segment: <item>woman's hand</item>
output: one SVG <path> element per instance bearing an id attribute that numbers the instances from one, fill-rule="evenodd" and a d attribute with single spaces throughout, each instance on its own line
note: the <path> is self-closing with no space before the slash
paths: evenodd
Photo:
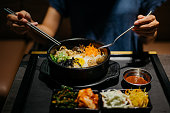
<path id="1" fill-rule="evenodd" d="M 33 25 L 38 25 L 38 23 L 37 22 L 33 22 L 33 21 L 29 13 L 23 10 L 19 12 L 16 12 L 17 16 L 16 15 L 12 15 L 12 14 L 7 15 L 7 24 L 10 28 L 12 30 L 18 34 L 21 34 L 22 35 L 27 33 L 29 29 L 26 24 L 28 22 L 32 22 Z"/>
<path id="2" fill-rule="evenodd" d="M 141 38 L 142 38 L 145 43 L 147 43 L 155 39 L 157 34 L 157 29 L 159 25 L 159 22 L 157 21 L 155 16 L 154 15 L 142 16 L 144 15 L 139 15 L 138 17 L 138 21 L 137 19 L 134 23 L 135 26 L 132 30 L 137 33 L 140 37 Z"/>

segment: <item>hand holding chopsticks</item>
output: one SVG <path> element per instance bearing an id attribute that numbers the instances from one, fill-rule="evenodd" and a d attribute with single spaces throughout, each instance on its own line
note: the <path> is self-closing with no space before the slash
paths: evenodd
<path id="1" fill-rule="evenodd" d="M 61 43 L 52 37 L 50 36 L 46 33 L 41 30 L 30 22 L 27 22 L 26 25 L 28 26 L 33 30 L 37 32 L 41 35 L 45 37 L 51 41 L 58 45 L 62 44 Z M 15 12 L 8 8 L 4 8 L 4 10 L 8 12 L 10 14 L 18 16 Z"/>

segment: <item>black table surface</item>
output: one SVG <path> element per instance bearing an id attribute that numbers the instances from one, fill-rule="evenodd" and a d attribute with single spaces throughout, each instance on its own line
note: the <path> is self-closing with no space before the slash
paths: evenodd
<path id="1" fill-rule="evenodd" d="M 42 63 L 46 58 L 46 56 L 44 55 L 31 55 L 31 57 L 34 57 L 34 60 L 28 61 L 30 62 L 24 61 L 22 62 L 20 68 L 21 69 L 19 74 L 23 74 L 21 76 L 23 76 L 21 84 L 18 84 L 19 88 L 17 93 L 13 91 L 17 91 L 15 90 L 11 91 L 11 93 L 7 98 L 7 100 L 3 109 L 2 113 L 48 113 L 52 94 L 52 89 L 54 88 L 49 86 L 48 82 L 45 82 L 40 73 L 40 67 Z M 162 68 L 157 55 L 149 55 L 149 62 L 146 62 L 148 63 L 139 67 L 146 70 L 153 76 L 153 79 L 149 88 L 148 91 L 152 106 L 153 106 L 151 113 L 168 113 L 170 112 L 169 99 L 169 90 L 166 88 L 169 86 L 169 82 L 168 78 L 164 72 L 163 66 Z M 107 89 L 111 88 L 116 89 L 123 89 L 127 87 L 122 85 L 122 81 L 123 83 L 123 72 L 128 69 L 137 66 L 131 65 L 130 65 L 132 61 L 132 57 L 129 55 L 117 55 L 115 56 L 111 56 L 111 60 L 115 61 L 120 64 L 120 69 L 119 82 L 116 84 L 112 84 L 112 82 L 103 83 L 108 85 L 104 86 L 102 83 L 102 89 Z M 14 99 L 13 103 L 11 103 L 10 99 Z M 101 86 L 99 84 L 96 88 Z M 22 78 L 18 78 L 19 81 Z M 23 71 L 24 69 L 24 76 L 22 70 Z M 53 87 L 60 87 L 56 85 L 56 86 Z M 13 85 L 14 89 L 16 88 Z M 27 59 L 31 59 L 30 57 Z M 14 82 L 17 81 L 16 79 Z"/>

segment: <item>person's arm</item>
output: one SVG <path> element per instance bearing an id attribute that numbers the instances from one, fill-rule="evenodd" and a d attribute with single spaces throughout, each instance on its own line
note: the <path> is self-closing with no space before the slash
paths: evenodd
<path id="1" fill-rule="evenodd" d="M 38 29 L 39 28 L 46 33 L 51 36 L 54 37 L 56 32 L 57 32 L 58 29 L 60 24 L 61 16 L 59 12 L 54 8 L 50 6 L 47 11 L 46 15 L 42 23 L 42 24 L 37 25 Z M 49 40 L 45 39 L 47 38 L 43 38 L 38 36 L 33 35 L 36 33 L 33 34 L 32 32 L 27 35 L 31 37 L 38 42 L 43 43 L 48 43 Z"/>
<path id="2" fill-rule="evenodd" d="M 153 15 L 146 16 L 140 15 L 139 14 L 138 19 L 139 20 L 135 21 L 134 26 L 135 24 L 135 28 L 131 29 L 138 34 L 140 39 L 146 44 L 151 42 L 154 41 L 157 35 L 157 29 L 159 25 L 159 22 L 157 21 L 155 16 Z"/>
<path id="3" fill-rule="evenodd" d="M 59 12 L 54 8 L 53 7 L 49 7 L 45 17 L 42 24 L 37 26 L 39 27 L 39 28 L 43 30 L 43 31 L 47 33 L 51 36 L 54 37 L 56 32 L 58 29 L 60 24 L 61 16 Z"/>
<path id="4" fill-rule="evenodd" d="M 17 12 L 18 16 L 13 15 L 9 15 L 7 16 L 8 20 L 8 24 L 12 30 L 19 34 L 25 34 L 27 35 L 36 41 L 40 43 L 46 44 L 49 41 L 45 38 L 41 38 L 43 37 L 39 35 L 33 31 L 25 24 L 29 21 L 31 21 L 31 23 L 35 25 L 43 31 L 47 33 L 48 34 L 53 37 L 58 29 L 60 23 L 61 17 L 60 13 L 57 10 L 50 6 L 48 9 L 45 17 L 42 24 L 39 24 L 33 21 L 31 18 L 30 14 L 28 12 L 24 11 Z"/>

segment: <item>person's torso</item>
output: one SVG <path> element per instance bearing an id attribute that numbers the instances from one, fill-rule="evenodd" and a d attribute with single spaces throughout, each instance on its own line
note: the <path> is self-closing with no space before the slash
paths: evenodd
<path id="1" fill-rule="evenodd" d="M 103 42 L 105 44 L 111 43 L 114 39 L 134 24 L 135 19 L 136 20 L 140 7 L 140 0 L 100 0 L 102 1 L 96 0 L 70 0 L 69 3 L 69 14 L 71 21 L 72 31 L 73 37 L 83 37 Z M 136 45 L 132 44 L 137 41 L 136 37 L 134 37 L 134 35 L 133 31 L 130 31 L 127 33 L 118 40 L 113 47 L 109 48 L 112 50 L 117 50 L 121 51 L 126 50 L 133 50 Z"/>

